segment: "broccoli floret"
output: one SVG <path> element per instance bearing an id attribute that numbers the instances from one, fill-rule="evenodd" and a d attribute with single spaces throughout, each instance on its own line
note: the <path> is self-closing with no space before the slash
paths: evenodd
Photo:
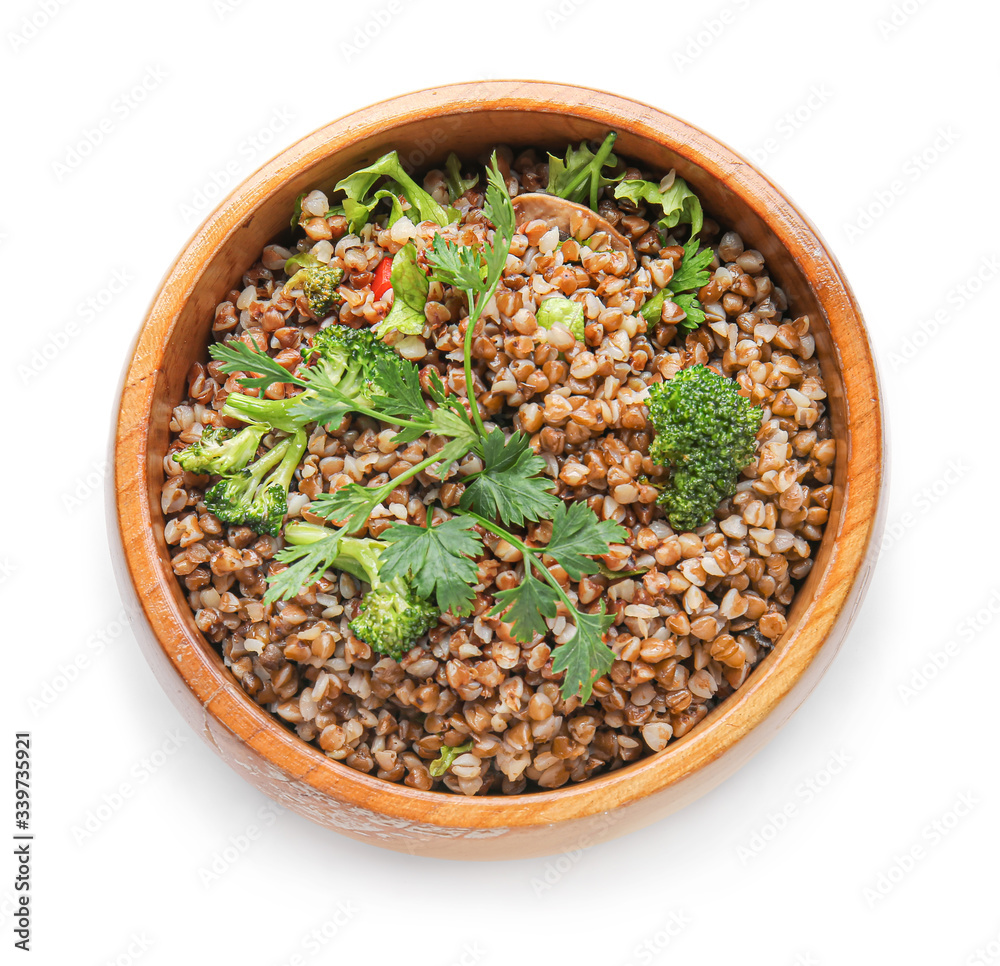
<path id="1" fill-rule="evenodd" d="M 349 626 L 356 636 L 379 652 L 400 660 L 427 631 L 437 623 L 439 611 L 432 603 L 419 597 L 412 588 L 400 578 L 395 578 L 391 583 L 372 590 L 363 598 L 359 612 Z"/>
<path id="2" fill-rule="evenodd" d="M 300 269 L 285 283 L 285 290 L 301 289 L 307 301 L 310 312 L 315 319 L 323 320 L 343 299 L 337 290 L 343 279 L 345 273 L 338 267 L 332 267 L 321 263 Z"/>
<path id="3" fill-rule="evenodd" d="M 408 581 L 398 576 L 386 583 L 379 579 L 379 557 L 386 544 L 371 538 L 339 536 L 335 556 L 327 557 L 328 567 L 346 572 L 370 584 L 371 589 L 362 599 L 359 613 L 349 624 L 353 633 L 376 651 L 398 660 L 437 622 L 439 611 L 434 604 L 418 595 Z M 286 543 L 299 546 L 329 539 L 337 533 L 328 528 L 303 522 L 291 522 L 286 526 L 284 536 Z"/>
<path id="4" fill-rule="evenodd" d="M 648 454 L 653 461 L 669 468 L 671 472 L 659 499 L 673 528 L 679 531 L 693 530 L 709 521 L 720 503 L 735 493 L 739 472 L 753 460 L 763 411 L 739 393 L 740 385 L 701 364 L 678 372 L 671 380 L 652 385 L 648 393 L 649 420 L 655 435 Z"/>
<path id="5" fill-rule="evenodd" d="M 378 363 L 402 368 L 404 361 L 394 350 L 377 339 L 371 331 L 337 324 L 317 331 L 311 346 L 302 353 L 312 363 L 302 378 L 308 383 L 302 393 L 278 401 L 236 393 L 228 397 L 222 414 L 253 423 L 261 423 L 291 433 L 310 422 L 330 422 L 359 407 L 363 409 L 370 408 L 373 397 L 385 394 L 374 378 Z"/>
<path id="6" fill-rule="evenodd" d="M 370 329 L 354 329 L 345 325 L 332 325 L 317 332 L 307 355 L 339 392 L 366 405 L 370 404 L 372 397 L 385 394 L 376 378 L 376 371 L 380 362 L 401 368 L 404 362 L 397 352 L 378 339 Z"/>
<path id="7" fill-rule="evenodd" d="M 205 427 L 200 438 L 175 454 L 174 459 L 185 471 L 205 475 L 227 475 L 243 469 L 256 453 L 262 437 L 267 431 L 267 426 L 251 425 L 239 431 L 209 426 Z"/>
<path id="8" fill-rule="evenodd" d="M 246 525 L 260 534 L 277 535 L 287 511 L 287 493 L 296 468 L 306 448 L 306 435 L 300 430 L 294 436 L 280 442 L 254 463 L 233 475 L 224 477 L 205 493 L 205 503 L 209 510 L 225 523 Z"/>

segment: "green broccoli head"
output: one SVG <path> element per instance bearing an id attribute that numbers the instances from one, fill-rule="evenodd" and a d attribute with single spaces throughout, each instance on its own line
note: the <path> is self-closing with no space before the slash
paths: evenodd
<path id="1" fill-rule="evenodd" d="M 243 523 L 259 534 L 277 536 L 288 509 L 287 504 L 288 482 L 277 481 L 265 484 L 257 491 L 250 513 Z"/>
<path id="2" fill-rule="evenodd" d="M 386 544 L 371 538 L 345 536 L 341 532 L 313 524 L 296 521 L 285 526 L 284 539 L 292 548 L 318 545 L 316 559 L 311 564 L 321 560 L 323 568 L 344 571 L 370 584 L 370 591 L 363 597 L 359 613 L 349 625 L 353 633 L 376 651 L 399 660 L 437 622 L 439 611 L 433 603 L 419 596 L 407 581 L 399 577 L 387 582 L 381 580 L 379 572 L 379 558 Z"/>
<path id="3" fill-rule="evenodd" d="M 379 369 L 383 366 L 401 368 L 405 363 L 395 350 L 380 341 L 370 329 L 355 329 L 345 325 L 332 325 L 318 331 L 314 336 L 312 345 L 304 354 L 317 374 L 336 387 L 338 392 L 367 406 L 374 396 L 384 395 L 385 391 L 380 384 Z"/>
<path id="4" fill-rule="evenodd" d="M 335 324 L 317 331 L 310 346 L 303 350 L 303 354 L 310 364 L 307 370 L 300 373 L 307 383 L 302 393 L 279 400 L 273 400 L 236 393 L 230 395 L 222 411 L 224 415 L 250 422 L 261 423 L 291 433 L 310 422 L 339 422 L 347 412 L 369 410 L 375 396 L 384 394 L 379 381 L 379 369 L 386 366 L 400 368 L 406 363 L 393 349 L 380 342 L 369 329 L 354 329 L 346 325 Z"/>
<path id="5" fill-rule="evenodd" d="M 709 521 L 720 503 L 735 493 L 739 472 L 753 460 L 763 411 L 740 394 L 738 383 L 716 373 L 702 364 L 680 371 L 670 381 L 653 384 L 648 393 L 649 422 L 656 434 L 648 452 L 653 461 L 670 469 L 670 475 L 662 490 L 659 504 L 664 507 L 669 523 L 678 531 L 693 530 Z"/>
<path id="6" fill-rule="evenodd" d="M 200 438 L 175 454 L 174 459 L 185 471 L 205 475 L 226 475 L 243 469 L 255 454 L 267 427 L 260 425 L 250 425 L 239 431 L 209 426 L 205 427 Z"/>
<path id="7" fill-rule="evenodd" d="M 388 584 L 379 585 L 364 596 L 358 615 L 350 623 L 351 630 L 359 639 L 368 644 L 376 651 L 398 660 L 413 647 L 415 643 L 437 623 L 439 611 L 432 603 L 422 598 L 402 579 L 396 578 Z"/>
<path id="8" fill-rule="evenodd" d="M 310 313 L 317 320 L 325 319 L 343 299 L 337 290 L 345 275 L 341 268 L 318 263 L 298 270 L 285 284 L 287 290 L 301 289 L 307 301 Z"/>
<path id="9" fill-rule="evenodd" d="M 221 522 L 248 526 L 258 533 L 277 536 L 287 510 L 287 493 L 296 468 L 306 448 L 306 434 L 300 430 L 293 436 L 280 442 L 254 463 L 233 475 L 225 476 L 205 493 L 205 505 Z"/>

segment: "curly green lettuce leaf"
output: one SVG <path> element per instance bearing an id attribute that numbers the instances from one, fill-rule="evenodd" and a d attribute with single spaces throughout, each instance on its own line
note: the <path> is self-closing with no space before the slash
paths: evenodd
<path id="1" fill-rule="evenodd" d="M 290 220 L 290 226 L 293 231 L 298 229 L 302 211 L 302 203 L 308 192 L 302 191 L 296 198 L 293 207 L 293 211 Z"/>
<path id="2" fill-rule="evenodd" d="M 585 341 L 585 321 L 583 304 L 560 296 L 554 296 L 543 299 L 536 313 L 537 324 L 544 329 L 551 329 L 557 322 L 570 331 L 578 341 Z"/>
<path id="3" fill-rule="evenodd" d="M 378 189 L 369 202 L 365 203 L 349 197 L 345 198 L 343 205 L 343 211 L 348 220 L 350 229 L 354 234 L 358 233 L 371 218 L 371 214 L 381 200 L 386 199 L 390 200 L 391 208 L 388 223 L 391 227 L 403 214 L 403 209 L 398 195 L 391 190 L 385 189 Z"/>
<path id="4" fill-rule="evenodd" d="M 370 165 L 355 172 L 338 182 L 334 189 L 346 193 L 345 212 L 349 201 L 364 205 L 373 186 L 383 176 L 391 179 L 418 216 L 413 221 L 432 221 L 443 226 L 458 220 L 461 215 L 454 208 L 441 206 L 432 196 L 413 180 L 404 169 L 395 150 L 382 156 Z M 354 212 L 357 216 L 360 210 L 355 207 Z"/>
<path id="5" fill-rule="evenodd" d="M 664 212 L 657 224 L 661 231 L 666 232 L 682 223 L 690 224 L 692 237 L 699 235 L 703 224 L 703 211 L 700 201 L 683 179 L 675 177 L 671 185 L 662 191 L 659 184 L 644 180 L 624 180 L 616 186 L 614 193 L 616 199 L 626 199 L 637 205 L 644 204 L 658 205 Z"/>

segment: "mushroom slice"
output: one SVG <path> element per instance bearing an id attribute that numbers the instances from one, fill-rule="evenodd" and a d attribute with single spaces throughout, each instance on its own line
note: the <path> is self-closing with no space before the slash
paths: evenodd
<path id="1" fill-rule="evenodd" d="M 627 256 L 629 273 L 635 272 L 637 262 L 632 243 L 605 219 L 588 207 L 556 196 L 544 193 L 528 193 L 515 196 L 512 200 L 518 224 L 537 219 L 558 228 L 562 235 L 583 241 L 597 233 L 606 233 L 611 249 L 624 252 Z"/>

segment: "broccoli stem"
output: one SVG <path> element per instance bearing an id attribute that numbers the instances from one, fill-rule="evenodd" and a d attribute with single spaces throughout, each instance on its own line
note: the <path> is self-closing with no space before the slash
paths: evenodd
<path id="1" fill-rule="evenodd" d="M 279 483 L 287 494 L 295 472 L 307 446 L 307 439 L 303 430 L 299 429 L 294 435 L 284 441 L 287 445 L 287 449 L 279 467 L 270 482 Z"/>
<path id="2" fill-rule="evenodd" d="M 296 432 L 303 424 L 303 420 L 294 416 L 294 408 L 299 396 L 294 396 L 279 400 L 272 400 L 234 392 L 227 399 L 221 414 L 252 423 L 263 423 L 273 428 L 287 432 Z"/>
<path id="3" fill-rule="evenodd" d="M 294 432 L 315 419 L 309 412 L 297 413 L 296 409 L 303 401 L 301 397 L 315 391 L 307 389 L 304 393 L 278 400 L 272 400 L 236 393 L 229 395 L 221 414 L 252 423 L 263 423 L 273 428 L 288 432 Z M 346 394 L 335 396 L 331 390 L 326 393 L 332 398 L 341 398 L 346 412 L 352 412 L 402 427 L 418 429 L 423 433 L 435 431 L 436 424 L 431 420 L 415 420 L 386 414 L 352 399 Z"/>
<path id="4" fill-rule="evenodd" d="M 247 468 L 254 483 L 254 488 L 258 485 L 268 471 L 280 463 L 285 457 L 292 442 L 291 438 L 286 438 L 278 443 L 257 461 Z M 292 473 L 298 460 L 298 458 L 292 466 Z M 288 473 L 289 483 L 292 475 Z"/>
<path id="5" fill-rule="evenodd" d="M 371 538 L 352 538 L 320 525 L 299 521 L 292 521 L 285 526 L 284 535 L 286 542 L 292 545 L 309 545 L 333 538 L 337 540 L 336 555 L 326 568 L 344 571 L 374 587 L 380 584 L 378 576 L 378 557 L 384 545 Z"/>
<path id="6" fill-rule="evenodd" d="M 311 569 L 308 577 L 300 569 L 295 578 L 302 577 L 305 582 L 314 582 L 328 569 L 342 570 L 369 584 L 371 589 L 364 595 L 358 614 L 348 625 L 354 634 L 377 652 L 399 660 L 437 620 L 440 611 L 430 602 L 418 596 L 405 578 L 398 574 L 388 581 L 380 579 L 379 558 L 386 545 L 373 538 L 347 536 L 342 529 L 334 531 L 308 523 L 289 523 L 285 531 L 285 539 L 292 547 L 313 545 L 318 549 L 299 554 L 291 548 L 291 557 L 297 556 Z M 279 559 L 290 559 L 287 549 L 279 555 Z"/>
<path id="7" fill-rule="evenodd" d="M 296 545 L 306 545 L 313 544 L 336 534 L 336 531 L 332 531 L 327 527 L 303 521 L 291 521 L 285 526 L 284 533 L 286 542 Z"/>

